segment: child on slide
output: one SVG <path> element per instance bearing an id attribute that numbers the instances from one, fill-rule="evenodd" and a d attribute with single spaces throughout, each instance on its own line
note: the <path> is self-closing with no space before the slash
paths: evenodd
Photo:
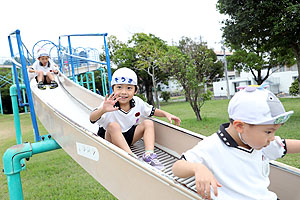
<path id="1" fill-rule="evenodd" d="M 293 111 L 286 112 L 281 102 L 273 93 L 261 86 L 255 86 L 251 85 L 236 93 L 230 101 L 228 107 L 229 123 L 220 124 L 220 129 L 215 133 L 197 144 L 196 146 L 182 154 L 182 158 L 174 163 L 172 168 L 174 175 L 183 178 L 195 176 L 196 187 L 197 191 L 204 199 L 233 200 L 277 200 L 278 198 L 276 194 L 268 189 L 270 182 L 269 178 L 270 168 L 269 161 L 282 157 L 286 154 L 293 153 L 300 153 L 300 140 L 290 139 L 284 139 L 274 135 L 277 131 L 289 118 L 293 113 Z"/>
<path id="2" fill-rule="evenodd" d="M 160 170 L 164 169 L 164 165 L 157 159 L 157 155 L 154 151 L 155 134 L 153 121 L 149 119 L 145 119 L 142 123 L 140 120 L 141 117 L 146 116 L 148 117 L 153 116 L 166 117 L 171 124 L 173 119 L 176 125 L 180 125 L 181 120 L 177 117 L 169 113 L 159 109 L 156 109 L 152 106 L 146 103 L 138 97 L 134 96 L 137 92 L 137 76 L 135 72 L 128 68 L 120 68 L 114 72 L 111 83 L 113 92 L 110 96 L 106 95 L 103 103 L 90 114 L 90 121 L 93 123 L 97 122 L 99 126 L 98 135 L 103 138 L 109 141 L 130 154 L 135 156 L 129 146 L 134 144 L 141 138 L 143 137 L 145 146 L 145 152 L 142 157 L 142 160 L 154 167 Z"/>
<path id="3" fill-rule="evenodd" d="M 58 85 L 56 81 L 54 79 L 53 73 L 57 74 L 58 72 L 57 67 L 58 67 L 54 62 L 50 60 L 49 55 L 44 49 L 40 49 L 38 52 L 38 60 L 34 62 L 34 64 L 30 67 L 28 71 L 31 73 L 34 73 L 34 76 L 38 84 L 37 83 L 38 88 L 43 90 L 46 89 L 46 84 L 50 84 L 50 89 L 52 89 L 58 87 Z"/>

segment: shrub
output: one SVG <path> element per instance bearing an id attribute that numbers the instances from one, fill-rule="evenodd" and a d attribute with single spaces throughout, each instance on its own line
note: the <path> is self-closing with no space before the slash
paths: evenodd
<path id="1" fill-rule="evenodd" d="M 290 86 L 289 91 L 290 95 L 295 96 L 297 96 L 299 93 L 299 88 L 298 79 L 297 79 L 291 84 L 291 88 Z"/>
<path id="2" fill-rule="evenodd" d="M 165 102 L 169 102 L 167 101 L 169 100 L 171 95 L 170 92 L 164 91 L 162 93 L 161 91 L 161 96 Z"/>

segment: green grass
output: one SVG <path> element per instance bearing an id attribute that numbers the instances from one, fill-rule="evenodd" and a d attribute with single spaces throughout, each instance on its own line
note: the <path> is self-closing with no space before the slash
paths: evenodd
<path id="1" fill-rule="evenodd" d="M 95 199 L 112 200 L 117 199 L 112 195 L 74 161 L 62 149 L 35 155 L 30 158 L 29 162 L 26 162 L 26 170 L 22 171 L 21 175 L 24 199 L 36 200 L 47 199 L 62 199 L 66 200 L 85 199 Z M 2 157 L 6 149 L 16 144 L 13 115 L 0 115 L 0 152 L 1 158 L 0 167 L 1 171 L 3 167 Z M 20 117 L 23 141 L 34 142 L 30 114 L 21 114 Z M 9 199 L 8 189 L 6 177 L 2 171 L 0 175 L 0 199 Z M 47 134 L 43 127 L 39 122 L 39 130 L 41 135 Z"/>
<path id="2" fill-rule="evenodd" d="M 56 150 L 51 152 L 35 155 L 26 164 L 26 169 L 21 173 L 24 199 L 112 199 L 116 199 L 86 172 L 62 150 Z M 182 121 L 181 127 L 185 128 L 200 134 L 208 136 L 217 131 L 221 123 L 228 122 L 227 105 L 229 100 L 213 100 L 205 103 L 201 110 L 202 121 L 197 121 L 194 113 L 188 102 L 179 102 L 161 103 L 161 109 L 180 117 Z M 294 110 L 295 114 L 290 119 L 287 123 L 278 130 L 277 134 L 283 138 L 291 138 L 300 139 L 300 99 L 281 99 L 287 111 L 288 110 Z M 0 115 L 0 155 L 2 157 L 6 149 L 16 144 L 14 129 L 13 115 Z M 22 127 L 23 141 L 33 142 L 33 134 L 30 116 L 29 114 L 22 114 L 20 116 Z M 300 168 L 300 154 L 288 155 L 278 161 Z M 3 173 L 0 173 L 0 199 L 8 199 L 8 193 L 6 177 Z M 45 130 L 39 122 L 40 134 L 47 134 Z M 1 170 L 3 165 L 1 160 L 0 165 Z"/>

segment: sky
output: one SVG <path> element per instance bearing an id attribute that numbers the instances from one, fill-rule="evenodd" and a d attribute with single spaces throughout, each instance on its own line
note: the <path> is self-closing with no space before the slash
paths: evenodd
<path id="1" fill-rule="evenodd" d="M 170 44 L 173 42 L 178 42 L 182 36 L 189 37 L 193 39 L 201 37 L 202 41 L 207 42 L 209 48 L 213 48 L 217 51 L 221 51 L 221 46 L 220 42 L 222 39 L 221 22 L 225 17 L 216 11 L 216 4 L 217 0 L 167 0 L 105 0 L 51 0 L 47 1 L 39 0 L 15 0 L 13 1 L 5 0 L 0 2 L 1 11 L 0 14 L 0 57 L 9 57 L 10 53 L 7 36 L 12 32 L 18 29 L 21 31 L 21 37 L 24 44 L 31 50 L 33 45 L 40 40 L 49 40 L 58 45 L 59 36 L 71 34 L 106 33 L 109 35 L 114 35 L 120 40 L 124 42 L 128 41 L 134 33 L 143 32 L 148 34 L 150 33 L 166 41 Z M 103 45 L 102 40 L 93 39 L 93 45 Z M 80 44 L 86 42 L 89 46 L 88 39 L 82 38 Z"/>

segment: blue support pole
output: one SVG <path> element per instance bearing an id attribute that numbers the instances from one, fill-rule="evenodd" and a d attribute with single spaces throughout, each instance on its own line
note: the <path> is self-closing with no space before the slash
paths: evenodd
<path id="1" fill-rule="evenodd" d="M 83 88 L 84 86 L 84 80 L 83 80 L 84 78 L 81 73 L 80 76 L 80 84 Z"/>
<path id="2" fill-rule="evenodd" d="M 13 79 L 13 83 L 16 84 L 18 95 L 18 101 L 21 106 L 22 102 L 23 104 L 21 94 L 19 86 L 19 81 L 17 69 L 15 64 L 13 63 L 12 73 L 14 78 Z M 14 58 L 14 54 L 12 45 L 10 36 L 8 36 L 9 45 L 11 54 L 11 57 Z M 16 33 L 18 31 L 17 29 Z"/>
<path id="3" fill-rule="evenodd" d="M 59 40 L 58 53 L 58 57 L 60 65 L 60 71 L 64 73 L 65 73 L 64 66 L 64 61 L 63 63 L 64 58 L 63 60 L 63 55 L 60 54 L 62 54 L 61 51 L 62 50 L 61 47 L 61 38 L 59 35 Z"/>
<path id="4" fill-rule="evenodd" d="M 96 88 L 95 83 L 94 72 L 91 72 L 92 78 L 92 80 L 93 92 L 96 93 Z"/>
<path id="5" fill-rule="evenodd" d="M 90 89 L 89 80 L 89 72 L 88 72 L 85 74 L 86 78 L 87 89 L 89 90 Z"/>
<path id="6" fill-rule="evenodd" d="M 33 127 L 35 135 L 35 142 L 40 141 L 40 137 L 37 124 L 36 118 L 35 111 L 33 103 L 33 100 L 31 92 L 30 85 L 28 77 L 27 69 L 26 65 L 26 61 L 24 55 L 23 49 L 22 42 L 20 34 L 20 30 L 16 30 L 16 37 L 18 45 L 19 53 L 21 61 L 22 67 L 23 77 L 25 84 L 30 111 Z M 18 96 L 19 94 L 19 88 L 17 88 L 18 92 Z"/>
<path id="7" fill-rule="evenodd" d="M 3 115 L 3 110 L 2 103 L 1 90 L 0 91 L 0 105 L 1 115 Z"/>
<path id="8" fill-rule="evenodd" d="M 106 82 L 105 69 L 101 68 L 101 78 L 102 82 L 103 96 L 106 96 L 107 94 L 107 87 Z"/>
<path id="9" fill-rule="evenodd" d="M 25 112 L 27 115 L 27 106 L 24 105 L 28 104 L 26 102 L 26 96 L 25 91 L 26 90 L 22 89 L 23 101 Z M 21 84 L 24 84 L 24 79 L 22 79 L 22 69 L 20 72 L 21 82 Z"/>
<path id="10" fill-rule="evenodd" d="M 15 129 L 16 135 L 17 144 L 21 144 L 22 142 L 21 128 L 19 115 L 19 111 L 17 99 L 17 88 L 15 84 L 10 87 L 10 93 L 12 104 L 12 106 L 14 118 Z M 23 90 L 25 87 L 25 85 L 20 85 Z"/>
<path id="11" fill-rule="evenodd" d="M 22 91 L 24 102 L 24 104 L 28 104 L 26 102 L 26 94 L 24 88 Z M 27 106 L 24 106 L 24 110 L 27 115 Z"/>
<path id="12" fill-rule="evenodd" d="M 23 200 L 23 194 L 20 173 L 24 168 L 24 164 L 21 162 L 26 158 L 30 159 L 33 155 L 61 148 L 56 142 L 56 141 L 52 139 L 50 135 L 47 135 L 45 141 L 34 143 L 28 143 L 20 144 L 13 146 L 6 150 L 3 156 L 4 173 L 7 177 L 8 188 L 10 200 Z"/>
<path id="13" fill-rule="evenodd" d="M 70 58 L 72 70 L 72 77 L 74 82 L 75 82 L 75 78 L 74 69 L 73 59 L 72 56 L 71 57 L 70 55 Z M 70 41 L 70 36 L 68 36 L 69 51 L 71 53 L 69 54 L 72 55 L 71 40 Z"/>
<path id="14" fill-rule="evenodd" d="M 108 74 L 108 81 L 110 94 L 112 94 L 111 81 L 111 69 L 110 64 L 109 51 L 107 46 L 106 39 L 107 33 L 105 33 L 104 36 L 104 44 L 106 57 L 106 61 Z"/>

